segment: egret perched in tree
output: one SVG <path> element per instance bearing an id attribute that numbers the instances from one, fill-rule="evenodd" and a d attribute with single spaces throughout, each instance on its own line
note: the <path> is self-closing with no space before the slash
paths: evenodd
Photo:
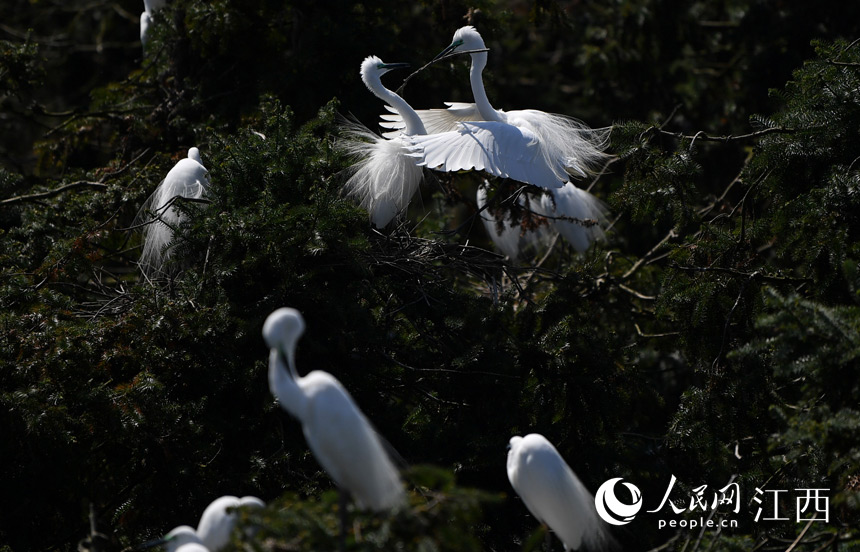
<path id="1" fill-rule="evenodd" d="M 589 550 L 601 550 L 615 547 L 614 541 L 596 512 L 593 497 L 550 442 L 540 434 L 530 434 L 523 437 L 515 436 L 510 439 L 507 461 L 507 472 L 510 483 L 533 515 L 557 534 L 567 550 L 576 550 L 584 545 Z"/>
<path id="2" fill-rule="evenodd" d="M 151 14 L 161 9 L 166 6 L 168 0 L 144 0 L 145 11 Z"/>
<path id="3" fill-rule="evenodd" d="M 604 206 L 594 195 L 578 188 L 569 182 L 557 189 L 544 190 L 539 198 L 534 198 L 527 203 L 525 199 L 527 193 L 521 193 L 517 200 L 519 207 L 543 219 L 543 224 L 539 219 L 536 224 L 524 226 L 519 220 L 514 220 L 510 212 L 504 210 L 498 214 L 490 213 L 486 208 L 488 183 L 486 179 L 477 192 L 477 205 L 481 212 L 482 221 L 492 241 L 499 250 L 512 259 L 518 259 L 526 250 L 536 250 L 543 246 L 548 245 L 555 234 L 559 233 L 579 252 L 585 252 L 594 241 L 606 238 L 601 226 L 605 221 Z"/>
<path id="4" fill-rule="evenodd" d="M 397 470 L 383 448 L 380 438 L 341 383 L 329 373 L 317 370 L 300 377 L 295 367 L 295 351 L 297 343 L 305 328 L 303 317 L 296 309 L 280 308 L 269 315 L 263 326 L 263 337 L 271 350 L 269 361 L 269 380 L 270 390 L 284 409 L 300 421 L 308 444 L 316 459 L 340 488 L 352 494 L 358 505 L 376 511 L 388 510 L 405 502 L 405 493 Z"/>
<path id="5" fill-rule="evenodd" d="M 385 226 L 407 207 L 422 180 L 423 170 L 410 155 L 410 148 L 402 140 L 402 135 L 421 134 L 426 133 L 423 125 L 413 109 L 400 96 L 384 87 L 381 82 L 381 76 L 391 70 L 408 66 L 402 63 L 385 63 L 377 56 L 369 56 L 362 62 L 360 73 L 363 82 L 370 91 L 400 113 L 404 128 L 388 139 L 378 136 L 359 123 L 348 123 L 345 128 L 345 136 L 340 142 L 340 146 L 358 161 L 351 168 L 352 174 L 345 184 L 347 194 L 358 199 L 362 207 L 368 211 L 374 225 L 380 228 Z"/>
<path id="6" fill-rule="evenodd" d="M 196 530 L 186 525 L 179 526 L 170 531 L 165 537 L 152 544 L 164 544 L 168 552 L 201 552 L 199 547 L 210 552 L 216 552 L 226 547 L 230 540 L 230 536 L 238 520 L 237 512 L 227 510 L 242 507 L 265 507 L 264 501 L 252 496 L 247 496 L 240 498 L 233 496 L 222 496 L 214 501 L 204 510 Z"/>
<path id="7" fill-rule="evenodd" d="M 488 234 L 496 248 L 511 259 L 516 260 L 524 252 L 528 250 L 535 250 L 548 243 L 553 235 L 548 224 L 539 225 L 534 228 L 524 229 L 519 221 L 513 219 L 509 211 L 503 210 L 498 215 L 486 210 L 488 183 L 485 179 L 477 189 L 476 200 L 482 222 Z M 535 205 L 539 200 L 535 199 L 527 203 L 525 199 L 525 194 L 521 193 L 517 199 L 518 205 L 524 209 L 530 209 L 536 212 Z"/>
<path id="8" fill-rule="evenodd" d="M 136 225 L 143 225 L 142 233 L 143 245 L 139 264 L 145 275 L 152 276 L 162 272 L 163 266 L 170 256 L 170 245 L 174 237 L 174 231 L 183 221 L 183 215 L 172 205 L 177 198 L 199 199 L 207 195 L 209 184 L 208 171 L 203 165 L 198 148 L 193 147 L 188 150 L 188 157 L 181 160 L 171 169 L 152 195 L 146 201 L 137 216 Z"/>
<path id="9" fill-rule="evenodd" d="M 602 203 L 596 197 L 568 182 L 563 187 L 552 190 L 541 198 L 539 213 L 549 218 L 550 224 L 557 231 L 579 252 L 585 252 L 594 241 L 606 238 L 601 225 L 606 222 L 605 210 Z M 585 221 L 592 221 L 591 225 L 584 224 Z M 576 220 L 566 220 L 571 218 Z"/>
<path id="10" fill-rule="evenodd" d="M 147 11 L 143 11 L 140 16 L 140 38 L 142 46 L 145 48 L 147 44 L 148 40 L 148 31 L 150 26 L 152 22 L 151 14 Z"/>
<path id="11" fill-rule="evenodd" d="M 148 30 L 152 23 L 152 15 L 157 11 L 163 8 L 166 4 L 166 0 L 144 0 L 144 10 L 141 14 L 140 19 L 140 36 L 141 42 L 144 48 L 146 47 Z"/>

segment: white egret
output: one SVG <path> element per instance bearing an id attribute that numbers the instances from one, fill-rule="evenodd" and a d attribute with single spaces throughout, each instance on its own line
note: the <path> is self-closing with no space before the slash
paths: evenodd
<path id="1" fill-rule="evenodd" d="M 557 534 L 566 550 L 577 550 L 583 545 L 590 550 L 598 550 L 616 547 L 614 541 L 596 512 L 593 497 L 550 442 L 542 435 L 533 433 L 523 437 L 515 436 L 510 439 L 507 461 L 507 472 L 511 485 L 534 516 Z"/>
<path id="2" fill-rule="evenodd" d="M 188 150 L 188 157 L 181 160 L 171 169 L 152 195 L 145 202 L 136 219 L 136 225 L 143 225 L 142 232 L 143 245 L 139 264 L 145 275 L 152 276 L 162 272 L 163 265 L 170 257 L 170 244 L 174 236 L 174 230 L 183 222 L 183 216 L 173 205 L 175 198 L 185 198 L 200 199 L 208 193 L 209 181 L 207 169 L 203 166 L 198 148 L 193 147 Z"/>
<path id="3" fill-rule="evenodd" d="M 168 0 L 144 0 L 145 11 L 151 14 L 161 9 L 166 6 Z"/>
<path id="4" fill-rule="evenodd" d="M 594 196 L 569 182 L 557 189 L 545 190 L 539 199 L 534 198 L 527 204 L 524 199 L 525 194 L 520 194 L 518 201 L 519 206 L 546 220 L 545 224 L 539 224 L 533 227 L 523 228 L 519 221 L 513 220 L 508 211 L 497 214 L 490 213 L 485 208 L 480 215 L 483 223 L 492 241 L 502 253 L 515 260 L 525 251 L 538 249 L 549 244 L 556 233 L 560 233 L 577 252 L 585 252 L 593 242 L 605 238 L 605 234 L 601 226 L 606 220 L 603 204 Z M 477 205 L 480 210 L 487 204 L 487 189 L 489 185 L 486 180 L 479 187 L 477 193 Z"/>
<path id="5" fill-rule="evenodd" d="M 198 524 L 197 533 L 202 542 L 211 552 L 215 552 L 227 546 L 230 540 L 230 536 L 238 520 L 238 514 L 233 509 L 241 507 L 248 507 L 261 508 L 265 507 L 265 503 L 257 497 L 247 496 L 239 498 L 234 496 L 222 496 L 211 503 L 204 511 Z"/>
<path id="6" fill-rule="evenodd" d="M 579 252 L 585 252 L 594 241 L 604 239 L 605 235 L 601 225 L 606 223 L 605 209 L 602 203 L 596 197 L 568 182 L 562 187 L 542 196 L 538 212 L 549 218 L 550 224 L 557 231 Z M 585 221 L 592 221 L 592 225 L 584 224 Z"/>
<path id="7" fill-rule="evenodd" d="M 192 552 L 191 548 L 184 547 L 194 545 L 210 552 L 216 552 L 226 547 L 229 543 L 231 534 L 238 520 L 238 513 L 229 510 L 241 507 L 265 507 L 264 501 L 252 496 L 239 497 L 229 495 L 220 497 L 209 504 L 202 514 L 196 530 L 187 525 L 177 526 L 156 544 L 164 544 L 167 552 Z"/>
<path id="8" fill-rule="evenodd" d="M 516 260 L 524 251 L 538 248 L 548 242 L 552 234 L 547 223 L 531 229 L 523 229 L 519 222 L 512 219 L 509 212 L 505 210 L 500 214 L 493 214 L 486 209 L 488 184 L 485 180 L 477 189 L 476 200 L 479 210 L 483 209 L 479 215 L 488 234 L 496 248 L 511 259 Z M 525 202 L 524 194 L 520 194 L 517 203 L 524 208 L 531 208 L 536 212 L 534 206 L 538 200 L 533 200 L 529 203 Z"/>
<path id="9" fill-rule="evenodd" d="M 173 552 L 211 552 L 208 548 L 201 544 L 192 542 L 183 545 L 176 548 Z"/>
<path id="10" fill-rule="evenodd" d="M 410 148 L 402 140 L 402 135 L 426 133 L 423 125 L 413 109 L 400 96 L 384 87 L 381 82 L 381 76 L 391 70 L 408 66 L 401 63 L 385 63 L 377 56 L 369 56 L 362 62 L 360 73 L 363 82 L 374 95 L 386 102 L 401 114 L 403 125 L 402 131 L 387 139 L 377 135 L 359 123 L 348 123 L 345 127 L 345 138 L 340 141 L 340 146 L 358 161 L 351 168 L 352 174 L 345 184 L 347 194 L 358 199 L 362 207 L 368 211 L 374 225 L 380 228 L 384 227 L 408 206 L 423 177 L 423 170 L 410 155 Z"/>
<path id="11" fill-rule="evenodd" d="M 338 380 L 327 372 L 316 370 L 300 378 L 295 367 L 295 351 L 297 342 L 305 330 L 303 316 L 295 309 L 281 308 L 269 315 L 263 326 L 263 337 L 270 348 L 269 373 L 270 390 L 284 409 L 300 421 L 308 444 L 317 460 L 340 488 L 351 493 L 358 505 L 376 511 L 383 511 L 405 503 L 405 493 L 397 470 L 383 448 L 381 441 L 370 423 Z"/>
<path id="12" fill-rule="evenodd" d="M 140 16 L 140 38 L 142 46 L 145 48 L 147 44 L 148 40 L 148 31 L 150 26 L 152 22 L 151 15 L 148 11 L 143 11 Z"/>
<path id="13" fill-rule="evenodd" d="M 353 174 L 345 184 L 346 193 L 359 199 L 362 206 L 369 211 L 373 224 L 382 228 L 406 207 L 420 184 L 423 175 L 421 166 L 441 171 L 480 170 L 492 175 L 551 188 L 560 187 L 563 183 L 556 177 L 556 170 L 549 166 L 540 151 L 540 143 L 531 131 L 500 122 L 481 121 L 458 124 L 455 130 L 429 135 L 419 115 L 404 99 L 381 84 L 380 75 L 405 64 L 386 64 L 377 57 L 371 55 L 362 62 L 361 76 L 367 87 L 395 111 L 401 124 L 395 133 L 386 133 L 387 139 L 377 136 L 361 125 L 353 124 L 346 127 L 346 139 L 341 141 L 341 147 L 360 160 L 353 166 Z"/>
<path id="14" fill-rule="evenodd" d="M 463 121 L 491 121 L 507 123 L 530 133 L 539 143 L 539 150 L 546 160 L 546 164 L 556 172 L 556 176 L 563 181 L 568 181 L 568 175 L 586 176 L 596 171 L 609 156 L 603 152 L 608 136 L 608 129 L 592 129 L 574 118 L 532 109 L 508 111 L 494 109 L 487 96 L 482 79 L 482 73 L 487 63 L 488 53 L 484 51 L 471 53 L 470 81 L 475 103 L 471 104 L 454 102 L 448 103 L 449 109 L 420 110 L 416 112 L 427 128 L 435 133 L 456 130 Z M 465 26 L 455 32 L 452 43 L 441 52 L 436 58 L 458 51 L 485 50 L 486 46 L 481 36 L 473 26 Z M 383 117 L 387 128 L 402 128 L 403 122 L 391 115 Z M 536 182 L 529 183 L 550 187 Z"/>
<path id="15" fill-rule="evenodd" d="M 163 8 L 166 4 L 166 0 L 144 0 L 144 10 L 141 14 L 140 19 L 140 37 L 142 45 L 145 48 L 148 41 L 148 31 L 152 23 L 152 17 L 155 12 Z"/>

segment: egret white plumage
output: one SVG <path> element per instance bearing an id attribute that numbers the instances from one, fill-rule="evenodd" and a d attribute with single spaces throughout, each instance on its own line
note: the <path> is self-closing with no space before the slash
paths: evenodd
<path id="1" fill-rule="evenodd" d="M 563 187 L 553 190 L 548 194 L 543 195 L 541 199 L 539 213 L 549 218 L 550 225 L 556 230 L 579 252 L 587 250 L 594 241 L 604 239 L 605 235 L 602 226 L 606 221 L 605 210 L 604 206 L 596 197 L 568 182 Z M 585 222 L 591 220 L 591 225 Z"/>
<path id="2" fill-rule="evenodd" d="M 519 221 L 513 220 L 509 212 L 504 210 L 499 214 L 493 214 L 486 208 L 488 184 L 486 180 L 477 188 L 476 200 L 482 222 L 491 240 L 498 250 L 513 260 L 518 259 L 522 253 L 528 250 L 537 249 L 548 242 L 552 234 L 548 224 L 540 225 L 532 229 L 523 229 Z M 540 201 L 536 199 L 526 204 L 525 195 L 521 193 L 517 201 L 522 208 L 532 208 L 536 213 L 535 204 Z"/>
<path id="3" fill-rule="evenodd" d="M 391 70 L 408 66 L 401 63 L 385 63 L 377 56 L 368 56 L 362 63 L 360 73 L 363 82 L 370 91 L 400 113 L 403 129 L 387 139 L 377 135 L 359 123 L 347 123 L 340 146 L 357 160 L 351 169 L 352 174 L 345 184 L 347 194 L 358 199 L 361 206 L 367 210 L 374 225 L 380 228 L 384 227 L 407 207 L 412 197 L 417 190 L 423 177 L 423 170 L 410 155 L 410 148 L 401 139 L 406 135 L 426 133 L 423 125 L 413 109 L 400 96 L 384 87 L 381 82 L 381 76 Z"/>
<path id="4" fill-rule="evenodd" d="M 510 439 L 507 461 L 507 472 L 510 483 L 532 514 L 557 534 L 567 550 L 577 550 L 583 545 L 589 550 L 600 550 L 614 547 L 614 541 L 596 511 L 593 497 L 555 448 L 546 438 L 539 434 L 533 433 L 523 437 L 515 436 Z"/>
<path id="5" fill-rule="evenodd" d="M 148 36 L 149 28 L 152 22 L 151 15 L 148 11 L 143 11 L 140 16 L 140 38 L 142 46 L 145 48 L 147 44 L 148 40 Z"/>
<path id="6" fill-rule="evenodd" d="M 153 543 L 153 545 L 160 544 L 164 544 L 166 552 L 177 552 L 185 546 L 197 545 L 208 551 L 194 528 L 186 525 L 182 525 L 173 529 L 162 539 Z"/>
<path id="7" fill-rule="evenodd" d="M 376 511 L 383 511 L 397 506 L 405 502 L 405 493 L 397 470 L 385 451 L 379 437 L 370 423 L 338 380 L 327 372 L 315 370 L 300 378 L 295 367 L 295 351 L 297 342 L 305 330 L 304 318 L 296 309 L 282 308 L 271 313 L 263 325 L 263 337 L 270 348 L 269 369 L 270 390 L 284 409 L 300 421 L 308 444 L 316 459 L 340 488 L 351 493 L 358 505 Z"/>
<path id="8" fill-rule="evenodd" d="M 163 8 L 166 4 L 166 0 L 144 0 L 144 10 L 141 14 L 140 19 L 140 37 L 142 45 L 145 48 L 148 41 L 148 32 L 152 22 L 152 17 L 155 12 Z"/>
<path id="9" fill-rule="evenodd" d="M 161 9 L 166 6 L 168 0 L 144 0 L 145 11 L 151 14 Z"/>
<path id="10" fill-rule="evenodd" d="M 210 503 L 202 514 L 196 530 L 186 525 L 179 526 L 173 529 L 162 539 L 157 543 L 164 544 L 167 552 L 199 552 L 201 548 L 209 552 L 216 552 L 226 547 L 229 543 L 231 534 L 238 520 L 238 514 L 234 511 L 227 511 L 241 507 L 265 507 L 264 501 L 252 496 L 239 497 L 226 495 L 219 498 Z"/>
<path id="11" fill-rule="evenodd" d="M 471 52 L 470 81 L 475 103 L 448 103 L 449 109 L 420 110 L 416 112 L 428 129 L 432 128 L 434 133 L 456 130 L 462 121 L 492 121 L 506 123 L 531 133 L 539 143 L 540 152 L 561 181 L 567 181 L 569 175 L 585 176 L 596 171 L 609 156 L 603 152 L 608 136 L 607 129 L 592 129 L 574 118 L 532 109 L 506 111 L 495 109 L 490 102 L 483 84 L 482 73 L 487 64 L 488 52 Z M 473 26 L 465 26 L 455 31 L 452 43 L 441 52 L 436 58 L 458 51 L 485 50 L 486 46 L 479 32 Z M 403 124 L 395 118 L 388 116 L 387 128 L 398 128 Z M 528 182 L 534 184 L 549 187 L 544 184 Z"/>
<path id="12" fill-rule="evenodd" d="M 145 275 L 151 276 L 162 272 L 164 264 L 171 256 L 170 245 L 174 237 L 174 231 L 183 221 L 184 217 L 173 205 L 175 198 L 201 199 L 206 195 L 210 184 L 207 170 L 203 165 L 198 148 L 193 147 L 188 150 L 188 157 L 180 160 L 168 173 L 152 195 L 145 202 L 136 219 L 136 224 L 142 224 L 142 251 L 139 264 Z"/>

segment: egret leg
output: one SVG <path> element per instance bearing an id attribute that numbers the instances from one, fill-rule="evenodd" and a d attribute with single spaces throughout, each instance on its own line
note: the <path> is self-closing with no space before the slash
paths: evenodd
<path id="1" fill-rule="evenodd" d="M 545 531 L 544 548 L 545 552 L 552 552 L 552 541 L 551 532 L 548 526 L 544 525 Z"/>
<path id="2" fill-rule="evenodd" d="M 346 552 L 346 546 L 347 516 L 348 494 L 344 489 L 340 488 L 339 493 L 340 521 L 341 526 L 339 548 L 340 552 Z"/>

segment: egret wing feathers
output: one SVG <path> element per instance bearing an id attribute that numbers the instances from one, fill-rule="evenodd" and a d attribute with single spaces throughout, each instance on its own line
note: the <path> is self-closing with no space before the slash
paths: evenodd
<path id="1" fill-rule="evenodd" d="M 483 121 L 457 123 L 457 130 L 444 133 L 406 137 L 406 141 L 415 147 L 415 154 L 419 165 L 445 172 L 452 172 L 464 170 L 480 170 L 492 175 L 552 189 L 561 187 L 563 183 L 541 153 L 541 146 L 531 131 L 498 122 Z"/>
<path id="2" fill-rule="evenodd" d="M 449 108 L 441 109 L 415 110 L 425 126 L 426 134 L 434 134 L 456 130 L 458 122 L 483 121 L 475 103 L 449 102 L 444 102 Z M 386 109 L 391 113 L 382 114 L 380 127 L 394 130 L 382 134 L 388 138 L 392 138 L 398 135 L 405 127 L 405 123 L 399 113 L 391 106 L 385 105 Z"/>

